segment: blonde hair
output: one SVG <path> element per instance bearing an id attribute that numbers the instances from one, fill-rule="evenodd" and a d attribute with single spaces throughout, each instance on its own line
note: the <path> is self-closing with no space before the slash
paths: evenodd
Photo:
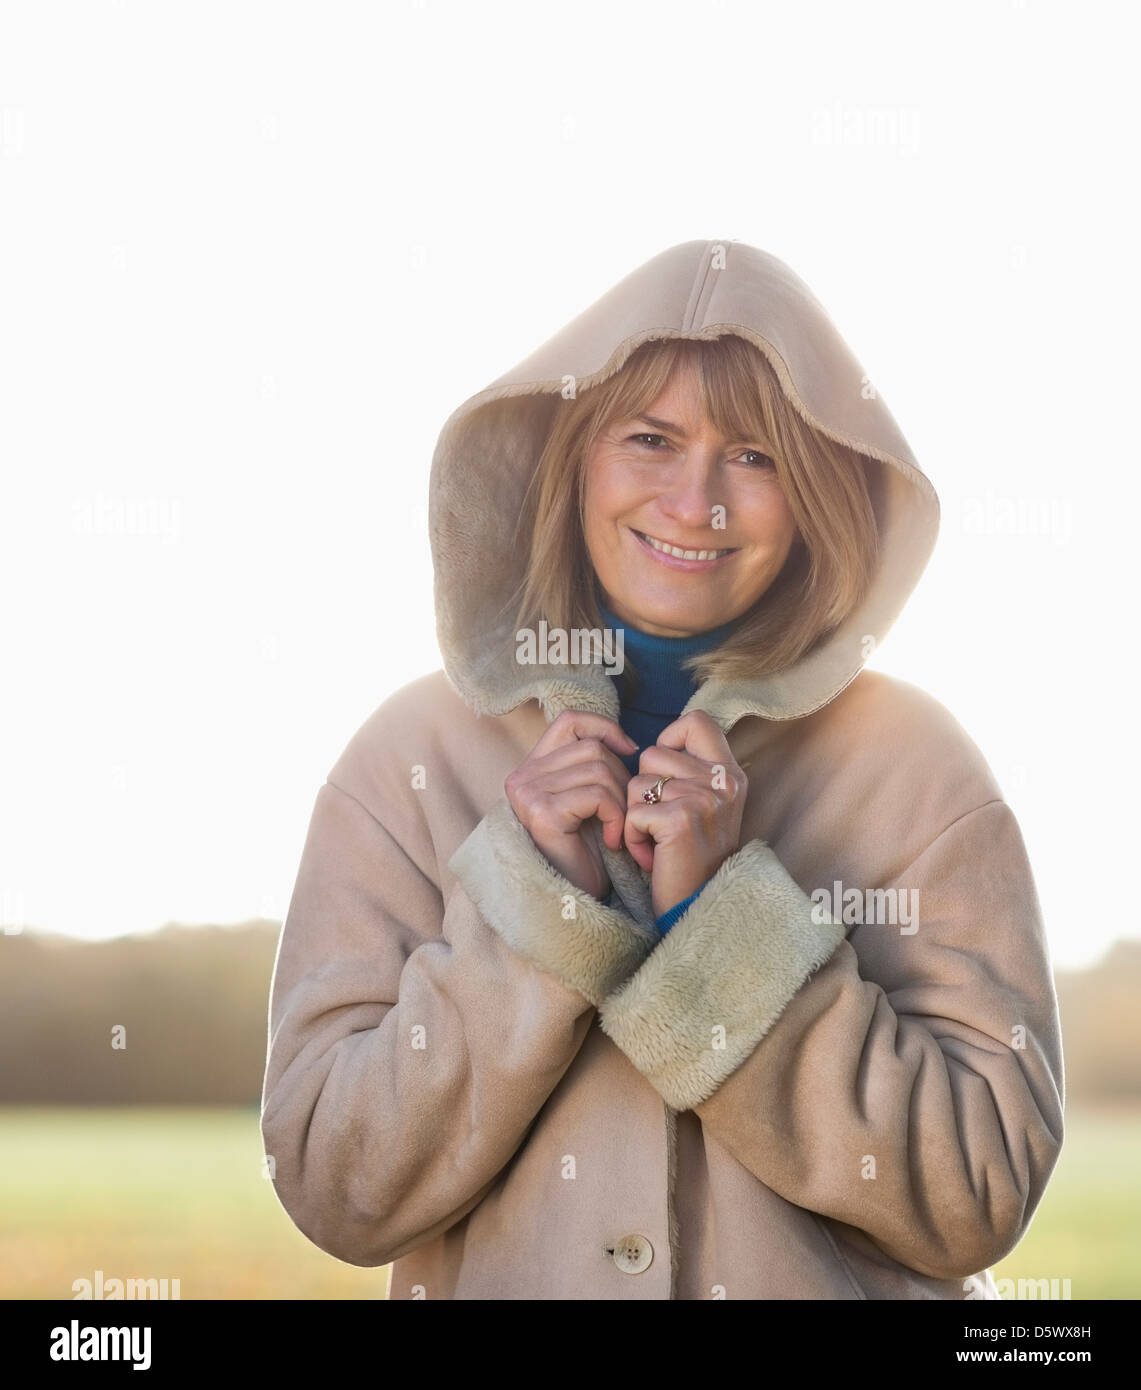
<path id="1" fill-rule="evenodd" d="M 587 459 L 596 437 L 614 421 L 635 417 L 662 393 L 675 371 L 688 364 L 696 373 L 701 404 L 710 422 L 726 437 L 762 439 L 771 449 L 777 476 L 797 526 L 798 536 L 778 576 L 719 646 L 684 663 L 700 680 L 757 676 L 787 668 L 848 616 L 865 593 L 874 568 L 878 539 L 867 474 L 869 458 L 813 429 L 787 398 L 763 352 L 738 334 L 718 338 L 653 340 L 638 347 L 618 371 L 570 399 L 558 399 L 552 425 L 524 500 L 518 527 L 530 536 L 528 563 L 514 599 L 517 626 L 534 626 L 544 617 L 552 628 L 601 628 L 596 581 L 584 538 L 583 515 Z"/>

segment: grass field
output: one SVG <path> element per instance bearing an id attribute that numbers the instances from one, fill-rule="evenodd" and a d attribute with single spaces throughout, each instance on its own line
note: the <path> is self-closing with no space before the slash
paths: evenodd
<path id="1" fill-rule="evenodd" d="M 293 1227 L 263 1174 L 257 1109 L 0 1107 L 0 1143 L 4 1180 L 0 1195 L 0 1298 L 73 1298 L 72 1281 L 103 1271 L 105 1278 L 179 1278 L 182 1299 L 319 1298 L 384 1299 L 388 1272 L 353 1268 L 322 1253 Z M 1064 1154 L 1031 1229 L 1017 1251 L 994 1269 L 998 1279 L 1069 1279 L 1071 1298 L 1137 1298 L 1141 1293 L 1141 1111 L 1070 1112 Z"/>
<path id="2" fill-rule="evenodd" d="M 5 1180 L 0 1199 L 0 1297 L 73 1298 L 72 1281 L 95 1276 L 179 1278 L 181 1299 L 385 1298 L 387 1270 L 348 1266 L 314 1247 L 289 1221 L 263 1172 L 257 1108 L 76 1108 L 0 1107 L 0 1144 Z"/>

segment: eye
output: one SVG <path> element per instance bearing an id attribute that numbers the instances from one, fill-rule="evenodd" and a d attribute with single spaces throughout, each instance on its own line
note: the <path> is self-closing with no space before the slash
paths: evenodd
<path id="1" fill-rule="evenodd" d="M 644 433 L 640 433 L 628 437 L 632 440 L 643 444 L 643 446 L 655 451 L 659 446 L 652 444 L 646 444 L 642 441 L 661 440 L 663 445 L 668 445 L 668 441 L 661 434 Z"/>
<path id="2" fill-rule="evenodd" d="M 766 468 L 775 467 L 775 461 L 769 456 L 760 451 L 754 450 L 745 450 L 743 455 L 752 456 L 753 461 L 750 466 L 757 468 Z"/>

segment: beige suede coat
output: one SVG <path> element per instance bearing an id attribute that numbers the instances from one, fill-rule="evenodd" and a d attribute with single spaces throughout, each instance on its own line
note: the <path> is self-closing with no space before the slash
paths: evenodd
<path id="1" fill-rule="evenodd" d="M 354 733 L 317 796 L 275 963 L 261 1125 L 280 1203 L 311 1242 L 354 1266 L 392 1263 L 390 1299 L 955 1299 L 997 1296 L 988 1271 L 1025 1233 L 1058 1157 L 1063 1133 L 1063 1071 L 1056 997 L 1035 887 L 1018 825 L 981 753 L 939 702 L 911 685 L 862 668 L 925 568 L 938 526 L 938 500 L 887 409 L 815 297 L 779 259 L 741 243 L 685 242 L 636 270 L 515 369 L 461 405 L 444 425 L 433 462 L 429 505 L 442 669 L 398 690 Z M 600 666 L 520 666 L 506 604 L 522 560 L 511 538 L 523 491 L 568 378 L 582 388 L 614 371 L 647 338 L 742 334 L 766 353 L 791 401 L 813 425 L 869 456 L 883 556 L 867 601 L 833 636 L 789 670 L 753 681 L 705 682 L 689 704 L 716 719 L 750 782 L 740 845 L 664 939 L 655 932 L 647 878 L 626 852 L 603 849 L 622 906 L 607 906 L 573 887 L 541 856 L 505 801 L 504 783 L 558 712 L 571 707 L 619 715 L 613 679 Z"/>

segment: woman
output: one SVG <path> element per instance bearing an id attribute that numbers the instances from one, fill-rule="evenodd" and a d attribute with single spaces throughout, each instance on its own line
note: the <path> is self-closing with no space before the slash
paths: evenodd
<path id="1" fill-rule="evenodd" d="M 948 712 L 917 688 L 862 668 L 915 586 L 935 542 L 938 502 L 891 416 L 814 296 L 782 262 L 745 244 L 687 242 L 642 265 L 518 367 L 463 404 L 444 425 L 432 466 L 430 524 L 443 669 L 396 692 L 356 733 L 319 790 L 274 970 L 261 1129 L 279 1197 L 295 1224 L 322 1249 L 361 1267 L 393 1263 L 389 1298 L 816 1299 L 996 1297 L 988 1267 L 1016 1246 L 1039 1203 L 1062 1144 L 1062 1064 L 1056 997 L 1035 891 L 1019 828 L 982 756 Z"/>

